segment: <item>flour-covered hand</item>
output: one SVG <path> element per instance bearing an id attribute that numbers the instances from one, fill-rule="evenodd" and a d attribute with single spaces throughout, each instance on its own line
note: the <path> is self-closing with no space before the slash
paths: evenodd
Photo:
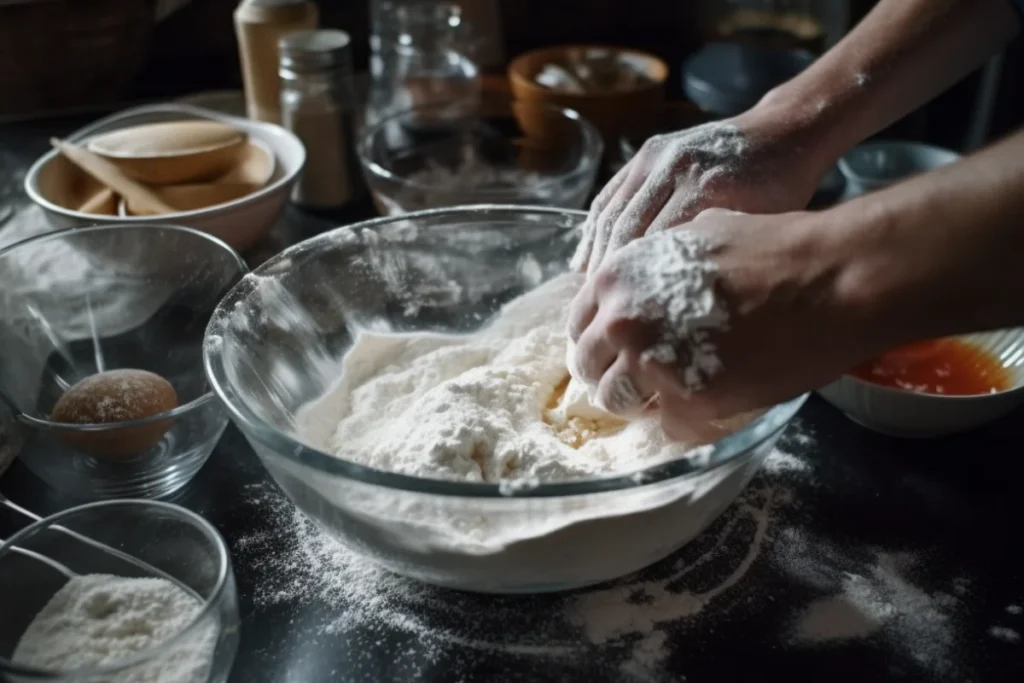
<path id="1" fill-rule="evenodd" d="M 726 121 L 710 123 L 673 133 L 652 137 L 600 192 L 592 203 L 572 265 L 574 269 L 594 273 L 612 253 L 644 234 L 674 227 L 691 220 L 704 209 L 716 207 L 755 213 L 771 213 L 804 209 L 827 167 L 822 160 L 810 157 L 811 147 L 800 140 L 801 132 L 777 116 L 753 111 Z"/>
<path id="2" fill-rule="evenodd" d="M 838 292 L 843 255 L 829 243 L 829 231 L 810 228 L 815 214 L 748 215 L 718 209 L 706 211 L 681 229 L 646 236 L 613 253 L 581 289 L 570 310 L 569 333 L 575 344 L 573 374 L 596 388 L 596 401 L 608 411 L 629 417 L 653 408 L 660 410 L 663 427 L 672 438 L 689 439 L 701 424 L 773 404 L 825 383 L 885 344 L 859 329 L 855 307 L 848 306 Z"/>

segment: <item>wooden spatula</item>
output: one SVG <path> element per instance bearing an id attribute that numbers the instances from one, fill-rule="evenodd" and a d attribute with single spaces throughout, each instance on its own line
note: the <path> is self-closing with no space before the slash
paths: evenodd
<path id="1" fill-rule="evenodd" d="M 176 210 L 166 204 L 149 189 L 123 174 L 115 165 L 92 152 L 75 144 L 51 137 L 51 144 L 63 154 L 71 162 L 137 207 L 153 214 L 172 213 Z"/>

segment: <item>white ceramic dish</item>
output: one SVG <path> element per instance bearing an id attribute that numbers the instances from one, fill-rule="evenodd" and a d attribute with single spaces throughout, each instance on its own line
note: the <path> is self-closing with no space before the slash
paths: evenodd
<path id="1" fill-rule="evenodd" d="M 111 224 L 174 224 L 194 228 L 221 238 L 235 249 L 244 250 L 253 245 L 271 229 L 281 214 L 294 184 L 305 163 L 305 148 L 297 137 L 282 127 L 227 115 L 184 104 L 157 104 L 129 109 L 100 120 L 68 136 L 67 140 L 81 144 L 93 136 L 135 125 L 194 118 L 208 119 L 222 122 L 245 131 L 250 137 L 270 149 L 275 157 L 274 172 L 266 186 L 251 194 L 234 201 L 199 210 L 144 217 L 133 216 L 127 217 L 89 214 L 67 208 L 56 203 L 47 196 L 60 159 L 56 150 L 51 150 L 35 162 L 26 175 L 25 190 L 30 199 L 41 207 L 55 229 L 79 227 L 100 223 Z"/>
<path id="2" fill-rule="evenodd" d="M 1024 327 L 1010 330 L 965 335 L 957 337 L 992 354 L 1009 372 L 1013 387 L 1007 391 L 975 396 L 948 396 L 918 393 L 881 386 L 846 375 L 818 391 L 821 396 L 855 422 L 869 429 L 892 436 L 906 438 L 922 438 L 943 436 L 978 427 L 1005 415 L 1024 403 Z"/>

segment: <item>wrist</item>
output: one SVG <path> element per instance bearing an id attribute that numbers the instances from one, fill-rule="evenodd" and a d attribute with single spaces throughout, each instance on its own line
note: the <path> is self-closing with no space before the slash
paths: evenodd
<path id="1" fill-rule="evenodd" d="M 781 86 L 767 93 L 758 104 L 738 117 L 737 122 L 742 131 L 755 131 L 754 134 L 787 153 L 794 168 L 806 173 L 815 188 L 828 171 L 832 168 L 846 150 L 834 138 L 831 125 L 827 117 L 793 98 Z"/>
<path id="2" fill-rule="evenodd" d="M 929 202 L 922 202 L 908 193 L 879 193 L 866 196 L 820 213 L 817 217 L 817 226 L 830 242 L 830 250 L 839 255 L 834 286 L 836 304 L 855 333 L 863 338 L 873 353 L 917 340 L 973 331 L 971 317 L 980 309 L 971 305 L 967 289 L 959 289 L 955 283 L 961 282 L 961 274 L 950 268 L 947 258 L 929 249 L 921 228 L 935 225 L 938 218 L 930 212 Z"/>
<path id="3" fill-rule="evenodd" d="M 908 266 L 909 255 L 896 238 L 904 218 L 880 204 L 855 201 L 822 211 L 809 213 L 803 229 L 822 260 L 821 277 L 826 284 L 825 293 L 832 319 L 831 326 L 840 336 L 846 338 L 852 354 L 867 357 L 898 345 L 930 336 L 935 319 L 923 314 L 917 270 Z"/>

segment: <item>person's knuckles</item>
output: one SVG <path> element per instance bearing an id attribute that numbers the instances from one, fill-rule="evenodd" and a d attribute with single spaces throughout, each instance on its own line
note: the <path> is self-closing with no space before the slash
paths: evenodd
<path id="1" fill-rule="evenodd" d="M 590 257 L 587 272 L 588 276 L 594 276 L 603 264 L 606 248 L 606 244 L 611 226 L 614 222 L 614 218 L 607 218 L 604 216 L 610 212 L 606 210 L 599 219 L 595 227 L 594 241 L 591 248 Z"/>
<path id="2" fill-rule="evenodd" d="M 611 413 L 627 418 L 635 417 L 644 413 L 655 391 L 643 383 L 637 372 L 637 355 L 633 352 L 623 349 L 619 353 L 615 361 L 604 374 L 596 390 L 596 399 L 599 406 Z"/>
<path id="3" fill-rule="evenodd" d="M 656 343 L 657 331 L 654 325 L 636 316 L 634 312 L 613 303 L 602 317 L 601 322 L 604 335 L 618 347 L 627 351 L 639 358 L 647 348 Z"/>
<path id="4" fill-rule="evenodd" d="M 575 342 L 574 367 L 570 369 L 573 375 L 594 382 L 598 382 L 615 360 L 619 349 L 602 331 L 599 324 L 592 324 L 587 329 Z"/>
<path id="5" fill-rule="evenodd" d="M 620 281 L 620 276 L 613 263 L 607 261 L 596 268 L 592 274 L 588 283 L 591 285 L 598 296 L 603 296 L 616 288 Z"/>
<path id="6" fill-rule="evenodd" d="M 626 418 L 634 417 L 642 413 L 646 402 L 646 398 L 637 387 L 632 378 L 627 374 L 619 372 L 609 372 L 603 377 L 598 386 L 596 399 L 600 407 L 613 414 Z"/>

